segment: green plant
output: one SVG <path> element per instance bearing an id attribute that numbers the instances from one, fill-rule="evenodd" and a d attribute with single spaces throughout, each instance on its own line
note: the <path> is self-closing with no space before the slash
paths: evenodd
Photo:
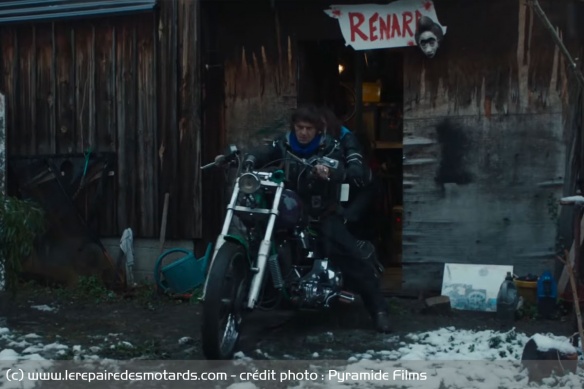
<path id="1" fill-rule="evenodd" d="M 45 231 L 45 214 L 43 209 L 39 205 L 32 201 L 19 199 L 15 197 L 7 196 L 0 196 L 0 285 L 4 284 L 7 290 L 15 293 L 18 280 L 18 275 L 22 268 L 22 260 L 31 255 L 34 249 L 36 238 Z"/>
<path id="2" fill-rule="evenodd" d="M 117 298 L 114 293 L 106 288 L 102 281 L 97 276 L 80 276 L 76 287 L 68 292 L 75 295 L 76 298 L 87 300 L 93 300 L 96 304 L 113 301 Z"/>
<path id="3" fill-rule="evenodd" d="M 98 277 L 94 275 L 89 276 L 79 276 L 76 285 L 73 287 L 59 287 L 53 290 L 58 299 L 66 301 L 83 301 L 87 302 L 91 301 L 96 304 L 112 302 L 118 300 L 118 296 L 112 291 L 106 288 L 102 280 Z"/>

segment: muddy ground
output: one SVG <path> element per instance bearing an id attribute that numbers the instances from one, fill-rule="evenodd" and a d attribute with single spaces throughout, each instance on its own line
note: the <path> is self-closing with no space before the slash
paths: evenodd
<path id="1" fill-rule="evenodd" d="M 142 286 L 126 297 L 112 295 L 95 287 L 88 287 L 81 291 L 45 288 L 31 283 L 21 287 L 15 297 L 3 294 L 0 319 L 5 318 L 6 324 L 0 323 L 0 327 L 8 327 L 11 331 L 23 334 L 34 333 L 42 337 L 44 344 L 57 342 L 71 346 L 81 345 L 85 350 L 97 345 L 101 349 L 94 354 L 104 358 L 125 359 L 146 356 L 150 359 L 203 359 L 200 344 L 200 329 L 201 308 L 196 299 L 184 300 L 158 295 L 152 287 Z M 390 336 L 375 333 L 371 323 L 360 303 L 346 304 L 326 313 L 258 312 L 251 315 L 240 346 L 242 353 L 253 358 L 293 359 L 346 359 L 356 353 L 362 353 L 369 349 L 390 350 L 398 346 L 391 344 L 411 332 L 433 330 L 449 326 L 464 329 L 482 330 L 487 329 L 501 330 L 501 325 L 491 313 L 456 311 L 449 313 L 425 313 L 423 303 L 420 299 L 389 298 L 392 313 L 394 333 Z M 569 315 L 560 315 L 552 320 L 537 319 L 531 310 L 527 310 L 523 318 L 516 320 L 516 330 L 527 334 L 542 333 L 569 336 L 575 332 Z M 127 341 L 134 347 L 106 347 L 108 342 Z M 31 307 L 41 305 L 56 307 L 57 311 L 42 311 Z"/>

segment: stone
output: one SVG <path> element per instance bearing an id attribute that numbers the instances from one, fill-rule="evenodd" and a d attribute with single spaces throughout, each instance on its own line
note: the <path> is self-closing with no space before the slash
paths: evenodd
<path id="1" fill-rule="evenodd" d="M 423 312 L 426 313 L 444 314 L 448 314 L 452 312 L 450 298 L 447 296 L 436 296 L 434 297 L 426 298 L 424 301 L 424 305 Z"/>

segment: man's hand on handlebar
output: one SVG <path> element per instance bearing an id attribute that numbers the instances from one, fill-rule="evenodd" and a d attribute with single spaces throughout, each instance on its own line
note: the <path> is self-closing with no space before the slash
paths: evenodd
<path id="1" fill-rule="evenodd" d="M 319 178 L 325 180 L 330 180 L 330 168 L 324 165 L 318 164 L 314 166 L 314 171 Z"/>

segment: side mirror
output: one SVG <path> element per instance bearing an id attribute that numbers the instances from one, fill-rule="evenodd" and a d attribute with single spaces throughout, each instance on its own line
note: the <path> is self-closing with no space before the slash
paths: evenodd
<path id="1" fill-rule="evenodd" d="M 239 153 L 239 151 L 236 145 L 235 144 L 231 144 L 229 145 L 228 145 L 224 153 L 224 155 L 228 156 L 231 155 L 235 155 Z"/>

